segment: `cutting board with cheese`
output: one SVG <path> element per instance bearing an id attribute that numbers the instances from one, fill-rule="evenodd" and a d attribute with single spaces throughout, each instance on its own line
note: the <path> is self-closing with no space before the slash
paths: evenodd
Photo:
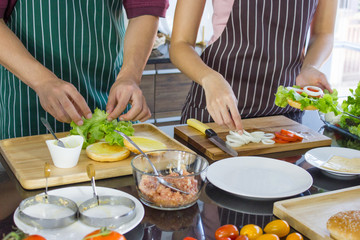
<path id="1" fill-rule="evenodd" d="M 247 132 L 262 131 L 268 133 L 272 133 L 280 131 L 282 129 L 290 130 L 299 133 L 305 137 L 301 142 L 294 142 L 282 144 L 278 143 L 270 145 L 259 143 L 250 143 L 233 149 L 237 151 L 239 156 L 262 155 L 272 153 L 291 151 L 302 149 L 309 149 L 317 147 L 327 146 L 331 146 L 331 139 L 303 125 L 284 116 L 271 116 L 267 117 L 263 117 L 246 119 L 242 120 L 243 127 Z M 174 127 L 174 132 L 175 138 L 179 140 L 183 143 L 212 160 L 217 160 L 230 157 L 229 155 L 217 147 L 211 142 L 207 138 L 204 134 L 194 128 L 187 125 L 183 125 Z M 230 134 L 227 127 L 218 125 L 215 123 L 207 123 L 206 125 L 215 131 L 221 139 L 226 140 L 226 135 Z"/>
<path id="2" fill-rule="evenodd" d="M 326 227 L 326 223 L 331 216 L 341 211 L 356 210 L 360 210 L 360 186 L 354 186 L 356 187 L 347 188 L 339 190 L 323 193 L 302 197 L 275 202 L 273 210 L 274 215 L 286 221 L 295 229 L 312 240 L 331 240 L 330 233 Z"/>
<path id="3" fill-rule="evenodd" d="M 48 180 L 49 186 L 55 186 L 75 183 L 89 181 L 86 171 L 86 167 L 90 162 L 94 165 L 96 173 L 95 179 L 102 179 L 128 175 L 132 174 L 131 159 L 136 155 L 132 154 L 124 160 L 113 162 L 100 162 L 94 161 L 88 158 L 84 149 L 81 152 L 78 164 L 74 167 L 65 169 L 57 168 L 53 165 L 51 157 L 45 141 L 49 139 L 53 139 L 52 135 L 48 134 L 25 137 L 8 139 L 0 141 L 0 150 L 3 157 L 23 188 L 28 189 L 36 189 L 45 187 L 44 168 L 45 161 L 50 164 L 51 174 Z M 167 148 L 192 151 L 179 142 L 167 135 L 155 126 L 147 123 L 141 124 L 134 124 L 135 136 L 141 136 L 150 137 L 166 144 Z M 63 133 L 57 133 L 57 137 L 63 137 L 69 134 L 65 132 Z"/>

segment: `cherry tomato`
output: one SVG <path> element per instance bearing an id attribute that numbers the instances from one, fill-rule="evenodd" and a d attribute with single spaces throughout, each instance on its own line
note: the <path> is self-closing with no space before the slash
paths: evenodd
<path id="1" fill-rule="evenodd" d="M 243 235 L 239 235 L 235 240 L 249 240 L 249 238 L 247 236 Z"/>
<path id="2" fill-rule="evenodd" d="M 280 239 L 277 235 L 273 234 L 265 234 L 263 235 L 259 236 L 261 237 L 256 238 L 256 240 L 280 240 Z"/>
<path id="3" fill-rule="evenodd" d="M 279 132 L 275 132 L 275 136 L 276 138 L 284 140 L 290 142 L 294 142 L 298 140 L 296 137 L 292 137 L 288 135 L 283 134 Z"/>
<path id="4" fill-rule="evenodd" d="M 297 133 L 290 130 L 282 129 L 281 129 L 280 133 L 284 135 L 285 135 L 296 138 L 296 139 L 300 141 L 303 140 L 304 137 L 301 135 Z"/>
<path id="5" fill-rule="evenodd" d="M 283 220 L 277 219 L 279 220 L 274 220 L 270 222 L 265 226 L 264 231 L 265 232 L 271 234 L 275 234 L 279 237 L 283 237 L 289 234 L 290 230 L 290 227 L 288 223 L 284 220 Z"/>
<path id="6" fill-rule="evenodd" d="M 275 138 L 272 139 L 277 143 L 284 144 L 284 143 L 288 143 L 290 142 L 282 139 L 280 139 L 275 137 Z"/>
<path id="7" fill-rule="evenodd" d="M 27 237 L 22 240 L 47 240 L 45 238 L 39 235 L 31 235 Z"/>
<path id="8" fill-rule="evenodd" d="M 234 240 L 239 236 L 239 232 L 238 228 L 235 225 L 229 224 L 225 225 L 224 225 L 218 228 L 215 233 L 215 239 L 217 240 L 221 240 L 219 239 L 224 238 L 228 237 L 232 240 Z"/>
<path id="9" fill-rule="evenodd" d="M 219 240 L 233 240 L 229 237 L 222 237 L 224 238 L 220 238 Z"/>
<path id="10" fill-rule="evenodd" d="M 286 240 L 301 240 L 305 239 L 303 237 L 300 233 L 293 233 L 289 234 L 286 238 Z"/>
<path id="11" fill-rule="evenodd" d="M 248 237 L 249 240 L 254 240 L 256 239 L 263 234 L 263 232 L 262 228 L 254 224 L 248 224 L 244 226 L 243 226 L 240 231 L 240 235 L 244 235 Z"/>
<path id="12" fill-rule="evenodd" d="M 126 240 L 126 238 L 121 234 L 115 231 L 112 231 L 106 228 L 101 228 L 90 233 L 83 238 L 83 240 Z"/>
<path id="13" fill-rule="evenodd" d="M 192 237 L 186 237 L 182 240 L 198 240 Z"/>

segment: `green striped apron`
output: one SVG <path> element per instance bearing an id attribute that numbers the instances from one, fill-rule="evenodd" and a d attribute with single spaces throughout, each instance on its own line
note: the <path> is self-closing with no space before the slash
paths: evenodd
<path id="1" fill-rule="evenodd" d="M 16 4 L 8 23 L 9 28 L 16 34 L 31 54 L 41 63 L 56 74 L 60 78 L 73 84 L 83 96 L 92 110 L 96 108 L 105 109 L 109 91 L 122 65 L 123 59 L 123 41 L 125 33 L 124 18 L 122 11 L 122 0 L 19 0 Z M 7 70 L 0 65 L 0 139 L 34 135 L 46 133 L 46 128 L 40 123 L 40 117 L 47 118 L 56 132 L 68 131 L 70 128 L 69 124 L 58 122 L 41 107 L 39 99 L 36 93 Z"/>

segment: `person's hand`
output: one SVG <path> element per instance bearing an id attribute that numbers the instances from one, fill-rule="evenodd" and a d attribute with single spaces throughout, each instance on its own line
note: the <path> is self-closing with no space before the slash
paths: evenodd
<path id="1" fill-rule="evenodd" d="M 207 75 L 202 81 L 202 85 L 204 89 L 206 97 L 206 105 L 207 109 L 211 116 L 217 124 L 222 125 L 226 125 L 229 129 L 238 131 L 242 133 L 243 129 L 241 119 L 237 106 L 238 101 L 235 96 L 231 87 L 225 79 L 219 74 L 217 73 L 213 75 Z"/>
<path id="2" fill-rule="evenodd" d="M 59 121 L 69 123 L 73 120 L 78 126 L 83 124 L 82 116 L 89 118 L 92 116 L 91 111 L 83 97 L 72 84 L 55 77 L 54 77 L 46 81 L 43 81 L 41 85 L 34 88 L 39 97 L 41 105 L 44 109 L 46 111 Z"/>
<path id="3" fill-rule="evenodd" d="M 119 77 L 113 85 L 110 90 L 108 101 L 106 108 L 106 110 L 109 114 L 108 119 L 109 121 L 118 117 L 122 120 L 126 120 L 127 121 L 131 120 L 136 121 L 138 120 L 142 122 L 150 118 L 151 114 L 144 97 L 140 88 L 136 82 L 129 79 L 125 79 L 125 77 Z M 122 114 L 126 107 L 129 102 L 131 104 L 131 108 L 126 114 Z"/>
<path id="4" fill-rule="evenodd" d="M 326 89 L 331 93 L 333 92 L 329 83 L 326 78 L 325 74 L 324 74 L 312 65 L 307 65 L 302 68 L 299 75 L 297 76 L 296 81 L 296 85 L 301 86 L 299 87 L 312 86 L 316 86 L 322 88 L 323 90 Z"/>

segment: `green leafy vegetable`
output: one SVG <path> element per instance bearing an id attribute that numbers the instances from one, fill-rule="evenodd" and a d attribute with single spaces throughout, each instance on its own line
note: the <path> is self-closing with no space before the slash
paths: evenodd
<path id="1" fill-rule="evenodd" d="M 294 89 L 288 89 L 283 86 L 279 86 L 276 94 L 275 105 L 283 108 L 288 105 L 288 99 L 299 102 L 302 110 L 306 107 L 311 105 L 317 108 L 319 111 L 324 113 L 333 112 L 337 115 L 341 113 L 339 111 L 337 108 L 338 103 L 337 101 L 338 97 L 337 94 L 338 94 L 336 89 L 332 90 L 334 91 L 330 95 L 329 91 L 325 90 L 323 96 L 319 98 L 314 98 L 303 92 L 300 94 L 294 91 Z M 298 86 L 293 86 L 293 88 L 301 88 Z"/>
<path id="2" fill-rule="evenodd" d="M 356 89 L 355 90 L 351 89 L 350 88 L 351 95 L 346 98 L 348 99 L 342 102 L 341 106 L 344 112 L 347 112 L 352 114 L 356 116 L 360 116 L 360 80 L 359 82 Z M 352 117 L 345 114 L 343 114 L 340 119 L 340 121 L 339 125 L 344 129 L 346 129 L 351 133 L 360 137 L 360 120 L 357 119 Z"/>
<path id="3" fill-rule="evenodd" d="M 103 139 L 111 145 L 117 144 L 118 145 L 124 146 L 122 136 L 115 132 L 114 131 L 115 129 L 124 133 L 129 136 L 132 136 L 134 133 L 134 129 L 131 122 L 123 121 L 118 121 L 115 119 L 109 122 L 107 119 L 108 114 L 104 111 L 96 108 L 93 114 L 91 119 L 87 119 L 83 118 L 83 122 L 84 122 L 82 126 L 78 126 L 75 122 L 71 122 L 70 126 L 73 128 L 69 131 L 71 135 L 80 135 L 84 137 L 84 141 L 83 148 L 85 148 L 89 145 Z"/>

